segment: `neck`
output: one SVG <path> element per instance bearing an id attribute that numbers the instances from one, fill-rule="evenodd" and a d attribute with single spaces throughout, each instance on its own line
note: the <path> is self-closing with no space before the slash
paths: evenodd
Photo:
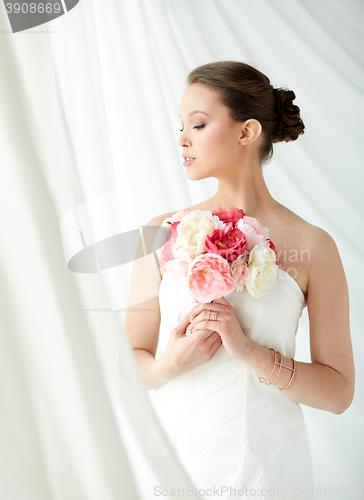
<path id="1" fill-rule="evenodd" d="M 210 200 L 210 204 L 215 208 L 220 204 L 227 209 L 232 206 L 243 209 L 245 213 L 249 216 L 257 218 L 262 217 L 268 212 L 272 210 L 277 203 L 269 192 L 265 182 L 260 163 L 250 164 L 248 168 L 244 168 L 234 169 L 233 175 L 229 175 L 229 171 L 224 171 L 221 175 L 215 176 L 218 180 L 218 189 L 216 193 Z"/>

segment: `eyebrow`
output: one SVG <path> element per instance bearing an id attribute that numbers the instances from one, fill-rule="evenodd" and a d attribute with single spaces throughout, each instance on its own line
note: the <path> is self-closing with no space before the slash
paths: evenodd
<path id="1" fill-rule="evenodd" d="M 190 112 L 188 116 L 189 117 L 195 114 L 200 113 L 204 114 L 208 116 L 210 116 L 209 114 L 201 110 L 195 110 L 191 112 Z M 181 118 L 179 114 L 178 116 Z"/>

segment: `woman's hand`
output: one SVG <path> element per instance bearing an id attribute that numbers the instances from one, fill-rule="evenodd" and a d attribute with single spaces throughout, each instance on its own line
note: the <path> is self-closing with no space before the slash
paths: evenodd
<path id="1" fill-rule="evenodd" d="M 191 326 L 188 328 L 193 332 L 191 336 L 203 329 L 215 330 L 221 336 L 223 345 L 228 355 L 234 359 L 243 359 L 246 350 L 250 341 L 242 330 L 231 304 L 223 297 L 208 303 L 201 303 L 194 307 L 190 312 Z M 209 315 L 209 311 L 217 311 L 217 321 L 209 319 Z M 212 318 L 213 314 L 210 314 L 210 318 Z"/>
<path id="2" fill-rule="evenodd" d="M 177 376 L 187 372 L 211 360 L 218 350 L 221 345 L 221 337 L 216 331 L 207 329 L 200 327 L 198 332 L 185 336 L 186 328 L 190 329 L 190 313 L 188 313 L 177 325 L 172 331 L 167 344 L 160 358 L 161 361 L 168 367 L 168 371 L 174 375 L 172 376 Z"/>

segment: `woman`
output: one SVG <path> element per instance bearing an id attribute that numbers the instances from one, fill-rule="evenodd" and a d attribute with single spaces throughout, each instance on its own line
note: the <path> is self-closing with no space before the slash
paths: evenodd
<path id="1" fill-rule="evenodd" d="M 296 140 L 304 129 L 293 91 L 273 88 L 266 76 L 248 64 L 230 61 L 202 65 L 188 75 L 188 85 L 181 99 L 180 112 L 182 127 L 179 142 L 188 178 L 194 181 L 214 176 L 218 181 L 217 193 L 211 198 L 187 210 L 209 211 L 237 207 L 268 229 L 276 250 L 279 269 L 277 284 L 259 300 L 246 293 L 233 293 L 207 304 L 192 304 L 186 288 L 160 269 L 160 278 L 153 267 L 133 269 L 133 283 L 137 288 L 138 276 L 143 276 L 143 287 L 149 282 L 149 291 L 159 288 L 154 298 L 144 302 L 147 307 L 126 313 L 125 326 L 148 390 L 155 389 L 152 400 L 161 421 L 184 466 L 197 487 L 205 490 L 207 496 L 231 499 L 252 496 L 280 495 L 289 498 L 312 498 L 314 485 L 310 448 L 300 403 L 340 415 L 349 407 L 353 398 L 355 377 L 350 334 L 348 290 L 344 271 L 336 244 L 326 231 L 307 222 L 274 199 L 267 188 L 261 166 L 270 159 L 276 142 Z M 299 319 L 305 306 L 309 308 L 311 364 L 294 360 L 296 333 Z M 147 225 L 158 226 L 172 217 L 173 212 L 153 219 Z"/>

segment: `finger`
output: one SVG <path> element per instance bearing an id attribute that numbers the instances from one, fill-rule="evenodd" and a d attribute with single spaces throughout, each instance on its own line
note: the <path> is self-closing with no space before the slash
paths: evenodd
<path id="1" fill-rule="evenodd" d="M 175 327 L 176 331 L 180 333 L 185 333 L 186 329 L 190 324 L 189 313 L 182 318 L 182 319 Z"/>
<path id="2" fill-rule="evenodd" d="M 218 321 L 213 321 L 203 320 L 194 324 L 191 331 L 193 332 L 201 330 L 207 330 L 216 331 L 220 333 L 218 329 L 220 325 Z"/>
<path id="3" fill-rule="evenodd" d="M 218 311 L 219 319 L 212 319 L 214 318 L 213 314 L 206 310 L 203 310 L 196 316 L 195 317 L 191 322 L 189 329 L 193 329 L 193 328 L 196 324 L 206 320 L 211 321 L 220 321 L 223 319 L 221 311 Z"/>
<path id="4" fill-rule="evenodd" d="M 189 314 L 190 322 L 192 322 L 193 318 L 199 314 L 203 309 L 203 305 L 205 304 L 198 304 L 198 305 L 192 308 Z"/>
<path id="5" fill-rule="evenodd" d="M 222 341 L 220 337 L 220 342 L 218 338 L 212 345 L 213 348 L 214 346 L 214 349 L 212 353 L 212 356 L 214 356 L 221 346 L 222 345 Z"/>
<path id="6" fill-rule="evenodd" d="M 222 340 L 220 335 L 218 335 L 217 338 L 215 338 L 211 344 L 212 349 L 215 346 L 220 344 L 221 342 L 222 344 Z"/>
<path id="7" fill-rule="evenodd" d="M 192 322 L 194 318 L 198 315 L 203 311 L 213 311 L 222 312 L 224 308 L 222 307 L 224 306 L 213 303 L 208 303 L 206 304 L 200 304 L 191 310 L 189 314 L 190 314 L 190 322 Z"/>
<path id="8" fill-rule="evenodd" d="M 193 335 L 197 336 L 196 335 L 200 337 L 204 340 L 206 340 L 213 335 L 218 335 L 219 338 L 220 336 L 218 333 L 218 332 L 206 329 L 199 329 L 201 330 L 196 330 L 193 332 L 192 333 L 192 337 Z"/>
<path id="9" fill-rule="evenodd" d="M 217 340 L 222 338 L 221 337 L 218 332 L 215 331 L 211 333 L 205 338 L 207 339 L 208 337 L 210 344 L 211 342 L 210 346 L 211 345 Z"/>
<path id="10" fill-rule="evenodd" d="M 231 303 L 224 297 L 220 297 L 222 298 L 216 299 L 214 300 L 215 304 L 216 304 L 224 309 L 226 306 L 231 307 Z"/>

